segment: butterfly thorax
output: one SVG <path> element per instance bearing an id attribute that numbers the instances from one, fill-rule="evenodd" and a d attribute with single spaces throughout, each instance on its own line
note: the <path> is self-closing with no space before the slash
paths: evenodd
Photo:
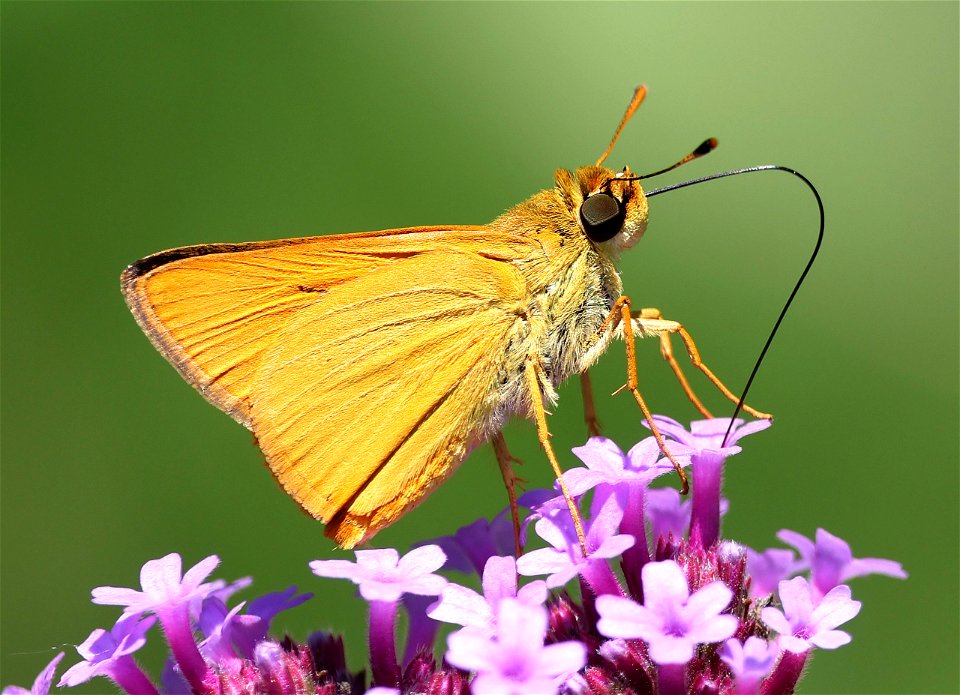
<path id="1" fill-rule="evenodd" d="M 604 352 L 611 335 L 600 331 L 622 289 L 622 283 L 614 262 L 620 251 L 635 242 L 642 233 L 646 223 L 646 201 L 636 183 L 614 183 L 616 199 L 626 204 L 627 218 L 623 228 L 630 232 L 600 244 L 588 238 L 578 215 L 581 204 L 590 193 L 617 177 L 612 171 L 599 167 L 588 167 L 577 172 L 576 178 L 565 170 L 558 171 L 556 188 L 538 193 L 503 214 L 489 225 L 494 230 L 535 238 L 537 251 L 513 263 L 522 276 L 529 292 L 528 302 L 505 356 L 500 378 L 498 420 L 510 413 L 525 413 L 529 407 L 522 377 L 525 362 L 532 354 L 538 359 L 545 375 L 544 390 L 549 400 L 555 399 L 555 387 L 574 374 L 582 373 Z"/>

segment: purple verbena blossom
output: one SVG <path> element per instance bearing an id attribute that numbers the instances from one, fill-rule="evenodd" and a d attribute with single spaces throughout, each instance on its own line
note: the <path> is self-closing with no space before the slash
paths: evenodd
<path id="1" fill-rule="evenodd" d="M 547 599 L 548 591 L 544 581 L 534 581 L 518 589 L 517 584 L 518 580 L 515 557 L 489 557 L 484 568 L 482 580 L 483 595 L 457 584 L 449 583 L 444 587 L 440 600 L 430 607 L 427 614 L 435 620 L 456 624 L 475 630 L 484 636 L 491 637 L 496 633 L 496 614 L 498 603 L 507 598 L 514 598 L 527 605 L 542 605 Z"/>
<path id="2" fill-rule="evenodd" d="M 291 586 L 282 591 L 269 593 L 253 599 L 247 604 L 245 612 L 232 626 L 231 637 L 235 648 L 240 656 L 247 659 L 253 658 L 253 650 L 256 644 L 266 639 L 273 619 L 281 612 L 297 607 L 313 597 L 312 593 L 297 594 L 297 586 Z"/>
<path id="3" fill-rule="evenodd" d="M 795 572 L 797 566 L 795 554 L 790 550 L 774 548 L 768 549 L 760 553 L 748 548 L 748 570 L 751 578 L 750 595 L 756 598 L 767 596 L 775 592 L 780 581 L 787 578 Z"/>
<path id="4" fill-rule="evenodd" d="M 655 415 L 654 422 L 661 431 L 691 449 L 691 459 L 693 471 L 693 496 L 690 538 L 698 540 L 707 548 L 719 539 L 720 517 L 720 495 L 724 462 L 726 458 L 742 450 L 734 444 L 744 436 L 768 428 L 771 424 L 769 420 L 757 420 L 746 424 L 740 419 L 733 421 L 732 426 L 729 419 L 717 418 L 692 422 L 689 430 L 670 418 Z"/>
<path id="5" fill-rule="evenodd" d="M 190 606 L 198 599 L 205 598 L 214 587 L 203 582 L 219 563 L 219 558 L 215 555 L 209 556 L 181 575 L 182 563 L 179 553 L 172 553 L 164 557 L 143 564 L 140 574 L 142 591 L 127 588 L 99 587 L 92 591 L 93 603 L 125 606 L 124 615 L 140 615 L 152 611 L 158 618 L 182 673 L 193 689 L 200 690 L 209 670 L 194 641 L 191 625 Z"/>
<path id="6" fill-rule="evenodd" d="M 208 582 L 206 586 L 206 593 L 203 595 L 197 595 L 191 602 L 191 616 L 195 619 L 198 617 L 202 609 L 202 605 L 204 600 L 209 597 L 215 597 L 226 604 L 233 595 L 247 588 L 252 585 L 253 581 L 252 577 L 241 577 L 233 582 L 217 579 Z"/>
<path id="7" fill-rule="evenodd" d="M 743 437 L 769 428 L 773 423 L 769 420 L 756 420 L 746 423 L 741 419 L 736 419 L 729 435 L 724 437 L 731 421 L 727 418 L 714 418 L 691 422 L 689 430 L 672 418 L 659 415 L 655 415 L 653 419 L 661 433 L 694 450 L 690 453 L 701 453 L 708 450 L 722 453 L 727 456 L 739 453 L 741 449 L 735 444 Z"/>
<path id="8" fill-rule="evenodd" d="M 660 538 L 668 538 L 671 534 L 675 539 L 683 538 L 689 528 L 691 515 L 691 503 L 689 499 L 683 499 L 677 489 L 670 487 L 651 489 L 647 491 L 645 509 L 645 515 L 651 530 L 651 536 L 655 543 Z"/>
<path id="9" fill-rule="evenodd" d="M 131 656 L 146 643 L 145 633 L 158 621 L 155 617 L 142 618 L 138 613 L 122 616 L 110 631 L 99 629 L 94 630 L 84 642 L 77 647 L 78 652 L 85 660 L 69 668 L 60 679 L 59 686 L 75 686 L 85 682 L 96 676 L 106 676 L 129 693 L 157 694 L 156 689 Z"/>
<path id="10" fill-rule="evenodd" d="M 813 586 L 821 595 L 825 595 L 834 587 L 852 578 L 873 574 L 880 574 L 902 579 L 907 578 L 907 574 L 903 569 L 901 563 L 891 560 L 879 558 L 853 558 L 851 548 L 845 541 L 821 528 L 817 528 L 815 542 L 799 533 L 784 529 L 776 535 L 783 542 L 796 548 L 800 555 L 800 560 L 793 569 L 794 573 L 810 569 Z"/>
<path id="11" fill-rule="evenodd" d="M 657 477 L 673 470 L 673 464 L 663 456 L 655 437 L 648 437 L 637 444 L 626 454 L 612 441 L 604 437 L 591 437 L 583 447 L 576 447 L 571 451 L 587 466 L 567 470 L 563 477 L 572 495 L 578 496 L 598 486 L 637 485 L 642 491 Z M 683 445 L 669 449 L 682 465 L 689 462 L 689 449 Z"/>
<path id="12" fill-rule="evenodd" d="M 547 628 L 547 613 L 545 608 L 526 604 L 514 598 L 503 598 L 497 606 L 497 634 L 492 638 L 468 629 L 449 634 L 446 660 L 452 665 L 477 673 L 470 690 L 476 695 L 522 695 L 555 693 L 561 684 L 585 665 L 587 660 L 586 649 L 582 643 L 573 641 L 544 645 Z"/>
<path id="13" fill-rule="evenodd" d="M 232 646 L 234 629 L 239 627 L 244 622 L 248 623 L 257 621 L 256 616 L 244 616 L 238 615 L 246 604 L 242 602 L 230 610 L 218 597 L 208 597 L 203 603 L 203 607 L 197 622 L 205 639 L 199 643 L 200 652 L 207 661 L 224 663 L 233 660 L 240 660 L 239 656 L 235 654 Z"/>
<path id="14" fill-rule="evenodd" d="M 3 688 L 1 695 L 48 695 L 53 679 L 55 671 L 57 666 L 64 656 L 64 652 L 59 652 L 40 672 L 29 689 L 18 686 L 7 686 Z"/>
<path id="15" fill-rule="evenodd" d="M 754 695 L 760 692 L 759 688 L 761 680 L 766 677 L 775 663 L 779 652 L 778 646 L 756 636 L 752 636 L 742 643 L 737 638 L 731 638 L 726 641 L 720 651 L 720 658 L 728 667 L 734 676 L 737 695 Z"/>
<path id="16" fill-rule="evenodd" d="M 548 588 L 558 588 L 580 573 L 596 595 L 611 593 L 622 595 L 623 591 L 605 560 L 618 556 L 635 543 L 634 536 L 617 533 L 623 514 L 620 503 L 615 495 L 609 495 L 589 519 L 584 519 L 584 530 L 587 555 L 584 554 L 568 511 L 564 508 L 551 511 L 550 515 L 538 520 L 535 526 L 538 535 L 553 547 L 535 550 L 524 555 L 516 561 L 519 574 L 526 576 L 549 575 L 546 581 Z"/>
<path id="17" fill-rule="evenodd" d="M 778 591 L 782 610 L 772 607 L 765 607 L 761 613 L 763 622 L 780 635 L 779 642 L 782 648 L 793 653 L 803 653 L 815 646 L 825 649 L 834 649 L 850 642 L 851 638 L 849 634 L 834 628 L 850 620 L 860 612 L 861 602 L 852 600 L 850 589 L 845 585 L 836 586 L 821 598 L 803 576 L 780 582 Z"/>
<path id="18" fill-rule="evenodd" d="M 690 499 L 684 499 L 676 488 L 669 487 L 652 489 L 647 490 L 644 512 L 650 527 L 650 534 L 656 546 L 656 541 L 662 538 L 667 539 L 671 534 L 676 540 L 685 537 L 691 525 L 692 503 Z M 719 510 L 721 517 L 729 510 L 729 501 L 721 497 Z"/>
<path id="19" fill-rule="evenodd" d="M 638 443 L 626 454 L 611 440 L 601 437 L 591 437 L 585 446 L 572 449 L 573 453 L 586 464 L 586 468 L 575 468 L 564 473 L 564 479 L 573 495 L 580 495 L 595 488 L 595 498 L 616 494 L 624 511 L 619 527 L 620 533 L 634 536 L 635 544 L 623 553 L 622 563 L 629 587 L 635 592 L 638 588 L 632 579 L 639 576 L 643 566 L 650 558 L 645 526 L 645 500 L 650 482 L 659 476 L 673 471 L 673 463 L 662 454 L 656 438 L 651 436 Z M 669 450 L 682 467 L 690 465 L 689 448 L 679 444 L 672 444 Z"/>
<path id="20" fill-rule="evenodd" d="M 99 587 L 92 590 L 93 603 L 107 605 L 125 606 L 124 611 L 125 615 L 153 612 L 159 615 L 171 609 L 176 609 L 196 598 L 204 598 L 214 589 L 220 590 L 217 585 L 202 583 L 219 563 L 219 558 L 215 555 L 208 556 L 181 576 L 182 561 L 179 554 L 171 553 L 164 557 L 146 562 L 141 569 L 140 576 L 142 591 L 127 588 L 107 587 Z"/>
<path id="21" fill-rule="evenodd" d="M 649 646 L 651 660 L 660 665 L 685 664 L 691 659 L 698 644 L 720 642 L 732 636 L 739 623 L 735 616 L 722 614 L 730 603 L 733 592 L 721 582 L 711 582 L 691 594 L 683 571 L 675 561 L 668 560 L 646 564 L 643 570 L 644 604 L 640 605 L 627 598 L 615 596 L 598 596 L 596 606 L 601 618 L 596 625 L 602 634 L 612 638 L 643 639 Z"/>
<path id="22" fill-rule="evenodd" d="M 316 560 L 308 563 L 314 574 L 321 577 L 349 579 L 358 585 L 361 596 L 368 601 L 398 601 L 404 592 L 430 596 L 438 595 L 447 581 L 442 577 L 433 573 L 445 564 L 446 556 L 437 545 L 415 548 L 401 558 L 396 549 L 356 550 L 356 563 L 345 560 Z"/>
<path id="23" fill-rule="evenodd" d="M 395 688 L 399 684 L 401 674 L 396 655 L 395 633 L 397 604 L 404 593 L 431 596 L 439 595 L 447 583 L 446 579 L 433 573 L 445 564 L 446 556 L 436 544 L 413 549 L 401 558 L 395 548 L 356 551 L 357 563 L 341 560 L 317 560 L 309 563 L 311 569 L 317 576 L 349 579 L 358 585 L 361 596 L 369 602 L 370 610 L 369 647 L 374 684 Z"/>
<path id="24" fill-rule="evenodd" d="M 465 573 L 474 572 L 481 575 L 488 559 L 493 556 L 502 556 L 514 553 L 514 530 L 508 508 L 489 521 L 485 518 L 480 518 L 469 524 L 458 529 L 453 535 L 439 537 L 418 545 L 434 544 L 440 546 L 447 558 L 444 568 Z"/>

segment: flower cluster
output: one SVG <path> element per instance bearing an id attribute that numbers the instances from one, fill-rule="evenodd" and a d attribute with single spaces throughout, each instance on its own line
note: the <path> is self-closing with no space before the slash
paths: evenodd
<path id="1" fill-rule="evenodd" d="M 852 638 L 839 628 L 861 610 L 845 581 L 871 573 L 906 578 L 899 562 L 874 558 L 855 558 L 845 541 L 819 528 L 814 539 L 783 529 L 777 537 L 792 548 L 756 551 L 720 537 L 720 520 L 727 506 L 720 493 L 725 460 L 739 452 L 738 439 L 769 426 L 768 421 L 736 422 L 728 435 L 728 420 L 700 420 L 687 429 L 671 419 L 655 418 L 676 461 L 692 470 L 693 496 L 688 503 L 670 488 L 650 489 L 650 482 L 673 469 L 651 436 L 624 453 L 610 440 L 596 436 L 573 452 L 585 465 L 565 472 L 564 482 L 581 507 L 583 538 L 578 535 L 563 497 L 554 490 L 529 491 L 520 500 L 530 511 L 524 522 L 524 536 L 533 529 L 543 546 L 514 558 L 513 528 L 508 515 L 478 522 L 400 555 L 395 549 L 358 550 L 355 561 L 319 560 L 309 563 L 315 576 L 352 580 L 369 608 L 369 658 L 371 679 L 348 670 L 340 638 L 317 632 L 303 644 L 268 636 L 272 617 L 311 598 L 290 589 L 230 606 L 231 597 L 251 582 L 205 581 L 219 562 L 211 555 L 181 575 L 181 558 L 175 554 L 145 563 L 140 574 L 141 590 L 107 587 L 93 589 L 93 602 L 124 607 L 113 628 L 95 630 L 77 649 L 83 660 L 65 671 L 58 685 L 73 686 L 102 675 L 130 694 L 187 693 L 214 695 L 238 693 L 345 695 L 368 692 L 378 695 L 420 693 L 434 695 L 576 693 L 771 695 L 792 693 L 813 649 L 839 648 Z M 132 656 L 158 623 L 171 652 L 158 687 Z M 47 695 L 62 654 L 58 654 L 29 689 L 8 686 L 2 693 Z M 441 569 L 479 576 L 480 592 L 436 573 Z M 398 656 L 397 621 L 401 609 L 408 617 L 402 657 Z M 439 660 L 434 652 L 441 622 L 458 626 L 438 648 Z"/>

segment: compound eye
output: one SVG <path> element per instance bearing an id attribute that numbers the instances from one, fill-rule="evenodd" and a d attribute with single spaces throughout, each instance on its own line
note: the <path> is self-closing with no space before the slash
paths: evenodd
<path id="1" fill-rule="evenodd" d="M 582 204 L 580 210 L 580 217 L 588 237 L 595 242 L 603 242 L 611 239 L 621 231 L 625 217 L 625 208 L 614 196 L 601 192 L 588 197 Z"/>

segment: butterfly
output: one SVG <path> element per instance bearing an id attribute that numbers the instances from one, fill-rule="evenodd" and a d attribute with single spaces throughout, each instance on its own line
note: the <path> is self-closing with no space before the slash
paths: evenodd
<path id="1" fill-rule="evenodd" d="M 617 172 L 602 166 L 620 132 L 647 93 L 638 88 L 607 150 L 594 165 L 555 172 L 555 188 L 540 191 L 483 226 L 435 226 L 246 243 L 196 245 L 160 252 L 133 263 L 122 273 L 122 292 L 136 320 L 158 350 L 210 402 L 253 432 L 277 481 L 307 512 L 326 523 L 325 533 L 346 549 L 362 543 L 422 501 L 481 443 L 492 440 L 516 514 L 511 458 L 500 430 L 513 415 L 534 419 L 541 442 L 562 486 L 561 470 L 548 440 L 546 407 L 556 401 L 556 386 L 579 374 L 585 391 L 588 430 L 598 433 L 587 372 L 614 337 L 625 337 L 628 350 L 628 387 L 650 421 L 649 412 L 636 386 L 633 337 L 659 335 L 662 351 L 700 411 L 707 412 L 688 386 L 670 349 L 670 334 L 680 334 L 694 362 L 735 403 L 737 398 L 703 365 L 684 327 L 651 309 L 632 310 L 617 269 L 617 258 L 641 238 L 648 223 L 648 203 L 638 178 L 627 168 Z M 710 151 L 706 144 L 679 163 Z"/>

